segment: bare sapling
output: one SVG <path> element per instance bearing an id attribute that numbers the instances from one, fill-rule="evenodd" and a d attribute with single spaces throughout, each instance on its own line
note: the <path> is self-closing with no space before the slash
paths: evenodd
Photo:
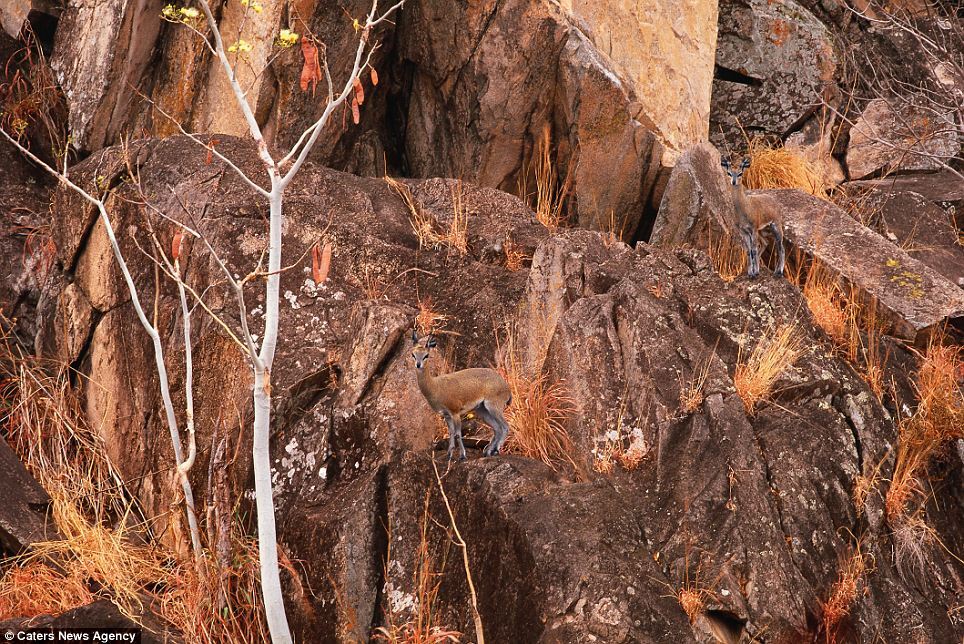
<path id="1" fill-rule="evenodd" d="M 359 107 L 363 100 L 361 74 L 371 69 L 373 82 L 376 77 L 370 63 L 378 45 L 372 41 L 372 32 L 403 6 L 402 0 L 379 12 L 378 0 L 373 0 L 366 16 L 350 23 L 359 37 L 351 69 L 341 88 L 337 91 L 326 59 L 318 65 L 327 87 L 322 114 L 302 133 L 287 154 L 277 157 L 271 152 L 247 98 L 250 88 L 243 88 L 235 69 L 251 47 L 239 37 L 227 47 L 208 1 L 198 0 L 198 8 L 166 6 L 163 12 L 164 19 L 184 25 L 198 35 L 225 75 L 267 176 L 268 187 L 263 187 L 242 171 L 239 166 L 199 137 L 176 124 L 181 132 L 231 169 L 268 205 L 268 241 L 266 270 L 260 264 L 243 279 L 237 279 L 208 241 L 195 230 L 171 218 L 185 232 L 201 240 L 227 278 L 227 283 L 236 296 L 240 317 L 240 333 L 232 336 L 243 346 L 253 374 L 253 457 L 262 597 L 272 643 L 292 643 L 282 595 L 270 468 L 271 373 L 279 338 L 279 310 L 282 258 L 283 205 L 285 192 L 301 168 L 337 109 L 351 101 L 353 120 L 357 123 Z M 61 170 L 43 163 L 10 135 L 0 130 L 4 137 L 35 162 L 57 177 L 63 185 L 81 195 L 98 209 L 139 319 L 153 342 L 161 390 L 179 474 L 181 478 L 196 557 L 201 556 L 193 497 L 187 475 L 197 453 L 193 433 L 193 399 L 186 413 L 190 455 L 185 460 L 170 391 L 160 334 L 142 309 L 132 277 L 116 239 L 105 202 L 68 179 L 66 162 Z M 264 280 L 264 334 L 259 346 L 249 329 L 243 291 L 245 284 L 257 280 Z M 186 358 L 190 366 L 190 309 L 187 305 L 187 292 L 198 297 L 181 279 L 179 245 L 164 262 L 165 273 L 178 284 L 186 345 Z M 290 29 L 281 29 L 276 42 L 283 47 L 291 46 L 299 37 Z M 256 3 L 244 3 L 246 13 Z M 190 376 L 185 384 L 191 388 Z M 266 65 L 274 63 L 276 55 Z"/>

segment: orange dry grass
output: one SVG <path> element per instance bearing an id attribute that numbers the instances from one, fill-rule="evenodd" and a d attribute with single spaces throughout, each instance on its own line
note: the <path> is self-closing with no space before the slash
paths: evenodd
<path id="1" fill-rule="evenodd" d="M 715 238 L 710 231 L 708 243 L 708 254 L 712 260 L 714 269 L 724 282 L 729 283 L 746 272 L 746 254 L 741 245 L 736 242 L 731 235 L 725 233 Z"/>
<path id="2" fill-rule="evenodd" d="M 683 583 L 678 589 L 667 583 L 675 598 L 678 602 L 691 623 L 695 623 L 697 619 L 704 610 L 707 602 L 717 598 L 716 594 L 700 580 L 704 559 L 702 555 L 695 571 L 691 575 L 690 568 L 690 546 L 687 544 L 684 560 Z M 719 583 L 719 576 L 713 584 Z"/>
<path id="3" fill-rule="evenodd" d="M 941 345 L 939 339 L 931 344 L 923 358 L 916 383 L 918 404 L 915 415 L 900 422 L 894 473 L 885 500 L 886 515 L 892 527 L 898 526 L 913 515 L 911 501 L 924 495 L 922 480 L 931 461 L 954 441 L 964 437 L 964 394 L 959 383 L 964 369 L 961 347 Z"/>
<path id="4" fill-rule="evenodd" d="M 768 399 L 777 380 L 804 352 L 803 335 L 795 324 L 785 324 L 773 330 L 766 332 L 746 358 L 741 354 L 738 360 L 733 379 L 734 385 L 743 402 L 748 414 L 753 414 L 757 407 Z"/>
<path id="5" fill-rule="evenodd" d="M 874 299 L 867 302 L 856 287 L 851 286 L 846 295 L 838 280 L 831 271 L 818 262 L 814 262 L 804 276 L 800 270 L 797 275 L 797 281 L 815 322 L 827 333 L 834 345 L 858 371 L 878 398 L 882 397 L 884 389 L 884 358 L 881 348 L 881 324 L 877 314 L 877 304 Z"/>
<path id="6" fill-rule="evenodd" d="M 124 614 L 137 621 L 143 611 L 143 599 L 154 595 L 164 617 L 176 626 L 189 642 L 266 642 L 267 632 L 259 598 L 257 548 L 252 539 L 234 538 L 234 558 L 222 569 L 217 569 L 214 555 L 204 558 L 205 568 L 199 574 L 191 562 L 177 561 L 177 554 L 158 544 L 149 542 L 151 535 L 137 515 L 135 504 L 125 494 L 121 477 L 108 460 L 102 440 L 85 423 L 66 377 L 53 377 L 0 340 L 0 371 L 4 377 L 0 397 L 3 402 L 2 430 L 29 470 L 51 495 L 53 519 L 61 539 L 36 544 L 28 554 L 13 562 L 0 579 L 0 619 L 62 612 L 102 597 L 112 600 Z M 98 590 L 89 592 L 91 581 Z"/>
<path id="7" fill-rule="evenodd" d="M 868 567 L 866 557 L 861 550 L 861 543 L 858 541 L 852 554 L 847 560 L 841 569 L 837 580 L 831 589 L 828 600 L 821 604 L 823 628 L 828 644 L 836 641 L 835 630 L 842 620 L 849 615 L 854 603 L 859 595 L 862 581 L 868 571 Z"/>
<path id="8" fill-rule="evenodd" d="M 0 621 L 13 618 L 62 613 L 73 608 L 93 602 L 96 598 L 90 591 L 85 580 L 74 575 L 65 574 L 42 561 L 35 561 L 15 563 L 6 572 L 0 582 Z"/>
<path id="9" fill-rule="evenodd" d="M 702 365 L 695 370 L 689 382 L 684 384 L 681 380 L 680 396 L 679 394 L 680 409 L 683 414 L 688 415 L 697 411 L 702 404 L 705 397 L 704 389 L 710 367 L 716 355 L 714 351 L 707 355 Z"/>
<path id="10" fill-rule="evenodd" d="M 226 567 L 220 567 L 213 557 L 206 557 L 200 574 L 193 566 L 180 566 L 168 576 L 168 584 L 159 595 L 160 614 L 171 623 L 192 642 L 207 643 L 229 642 L 243 644 L 256 644 L 270 640 L 260 600 L 261 595 L 258 547 L 256 539 L 237 534 L 233 539 L 231 560 Z"/>
<path id="11" fill-rule="evenodd" d="M 428 296 L 418 301 L 419 311 L 415 319 L 416 328 L 420 337 L 426 335 L 440 331 L 444 326 L 449 317 L 435 310 L 431 296 Z"/>
<path id="12" fill-rule="evenodd" d="M 527 257 L 522 250 L 519 249 L 511 238 L 507 238 L 504 246 L 505 260 L 505 266 L 507 270 L 515 272 L 521 269 Z"/>
<path id="13" fill-rule="evenodd" d="M 453 212 L 449 226 L 441 238 L 442 243 L 462 255 L 466 254 L 468 250 L 467 231 L 468 224 L 467 211 L 464 202 L 464 194 L 461 179 L 451 189 Z"/>
<path id="14" fill-rule="evenodd" d="M 571 186 L 571 169 L 562 181 L 561 185 L 552 157 L 551 134 L 547 126 L 539 140 L 529 168 L 520 177 L 519 193 L 534 210 L 537 220 L 553 233 L 565 222 L 564 208 Z M 535 183 L 535 193 L 531 195 L 526 186 L 529 174 L 533 175 Z"/>
<path id="15" fill-rule="evenodd" d="M 808 307 L 816 323 L 827 333 L 837 346 L 846 346 L 849 341 L 849 324 L 851 317 L 848 304 L 844 299 L 839 283 L 831 271 L 816 262 L 808 272 L 803 289 L 803 295 L 807 302 Z"/>
<path id="16" fill-rule="evenodd" d="M 508 451 L 542 461 L 554 469 L 561 465 L 572 467 L 575 472 L 581 472 L 574 445 L 565 427 L 565 422 L 575 410 L 575 403 L 565 390 L 564 383 L 551 381 L 546 374 L 527 368 L 515 344 L 515 333 L 510 331 L 504 344 L 500 349 L 500 371 L 511 389 L 512 401 L 505 411 L 505 417 L 510 426 L 510 432 L 505 446 Z"/>
<path id="17" fill-rule="evenodd" d="M 432 215 L 422 210 L 416 202 L 411 190 L 405 184 L 390 177 L 386 176 L 385 181 L 402 199 L 409 211 L 409 222 L 412 226 L 412 230 L 418 240 L 418 248 L 425 248 L 440 249 L 444 244 L 443 236 L 439 232 L 438 223 Z"/>
<path id="18" fill-rule="evenodd" d="M 397 644 L 442 644 L 446 642 L 459 642 L 460 632 L 437 625 L 439 616 L 436 610 L 436 602 L 442 579 L 442 573 L 436 570 L 429 548 L 428 530 L 430 522 L 434 522 L 429 511 L 430 496 L 426 494 L 420 528 L 420 539 L 416 554 L 416 567 L 413 577 L 415 591 L 414 612 L 404 623 L 398 623 L 399 616 L 395 612 L 391 598 L 387 602 L 387 626 L 380 627 L 373 633 L 373 640 Z M 386 578 L 390 564 L 392 539 L 389 533 L 387 558 L 385 562 Z M 444 569 L 444 562 L 437 570 Z"/>
<path id="19" fill-rule="evenodd" d="M 832 186 L 828 183 L 819 169 L 793 149 L 782 147 L 771 147 L 760 139 L 754 139 L 748 143 L 747 155 L 751 158 L 751 164 L 744 175 L 744 185 L 749 189 L 765 189 L 796 188 L 809 193 L 821 199 L 828 200 Z"/>

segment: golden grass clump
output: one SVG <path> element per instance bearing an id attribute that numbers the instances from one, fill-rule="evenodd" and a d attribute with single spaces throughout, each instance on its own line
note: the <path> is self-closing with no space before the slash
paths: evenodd
<path id="1" fill-rule="evenodd" d="M 467 211 L 464 201 L 464 194 L 461 179 L 451 189 L 453 214 L 448 228 L 442 237 L 442 243 L 464 256 L 468 251 L 468 239 L 467 235 L 468 221 Z"/>
<path id="2" fill-rule="evenodd" d="M 893 528 L 915 515 L 910 503 L 925 494 L 922 480 L 931 461 L 956 440 L 964 437 L 964 394 L 959 384 L 964 368 L 961 347 L 944 345 L 938 337 L 930 345 L 922 359 L 916 386 L 918 405 L 914 416 L 900 420 L 894 472 L 885 500 L 886 515 Z"/>
<path id="3" fill-rule="evenodd" d="M 419 337 L 437 332 L 443 329 L 449 317 L 436 310 L 430 295 L 418 301 L 418 313 L 416 316 L 415 323 Z"/>
<path id="4" fill-rule="evenodd" d="M 510 387 L 512 401 L 505 411 L 505 417 L 511 428 L 505 446 L 508 451 L 541 461 L 552 467 L 569 466 L 579 475 L 582 471 L 575 447 L 565 427 L 565 422 L 575 411 L 575 403 L 562 382 L 553 381 L 538 369 L 527 366 L 516 343 L 515 331 L 511 328 L 500 350 L 499 370 Z"/>
<path id="5" fill-rule="evenodd" d="M 389 176 L 384 176 L 385 181 L 399 196 L 404 202 L 410 213 L 410 224 L 421 248 L 437 249 L 442 246 L 442 238 L 437 229 L 437 223 L 434 218 L 419 207 L 407 185 Z"/>
<path id="6" fill-rule="evenodd" d="M 837 627 L 850 613 L 856 600 L 860 593 L 862 582 L 869 570 L 866 556 L 861 550 L 861 543 L 858 541 L 851 555 L 842 566 L 837 580 L 831 588 L 827 601 L 821 603 L 823 628 L 828 644 L 837 641 L 835 633 Z"/>
<path id="7" fill-rule="evenodd" d="M 746 272 L 747 262 L 746 254 L 742 246 L 728 233 L 724 233 L 716 238 L 710 231 L 707 252 L 712 262 L 715 271 L 725 283 L 731 282 Z"/>
<path id="8" fill-rule="evenodd" d="M 680 410 L 684 415 L 689 415 L 697 411 L 702 404 L 705 398 L 705 394 L 704 390 L 709 371 L 716 354 L 715 349 L 706 356 L 705 360 L 695 369 L 689 381 L 684 383 L 681 377 L 679 398 Z"/>
<path id="9" fill-rule="evenodd" d="M 72 574 L 66 574 L 43 561 L 33 560 L 14 563 L 8 568 L 0 581 L 0 621 L 12 618 L 27 617 L 62 613 L 73 608 L 93 602 L 96 598 L 90 590 L 85 580 Z"/>
<path id="10" fill-rule="evenodd" d="M 511 238 L 507 238 L 504 246 L 505 260 L 505 265 L 506 269 L 512 272 L 516 272 L 522 269 L 525 261 L 528 257 L 524 253 Z"/>
<path id="11" fill-rule="evenodd" d="M 203 557 L 203 569 L 197 569 L 193 560 L 182 560 L 167 547 L 155 541 L 132 499 L 126 495 L 119 472 L 111 465 L 102 439 L 86 425 L 66 376 L 52 376 L 17 351 L 5 338 L 0 339 L 0 371 L 3 381 L 0 398 L 5 402 L 0 422 L 1 430 L 31 473 L 49 493 L 58 539 L 35 544 L 29 552 L 11 562 L 0 577 L 0 620 L 60 613 L 101 598 L 110 599 L 129 619 L 140 620 L 147 601 L 157 602 L 161 615 L 183 634 L 186 642 L 217 643 L 226 641 L 252 644 L 268 640 L 261 602 L 256 541 L 235 534 L 227 553 Z"/>
<path id="12" fill-rule="evenodd" d="M 757 407 L 768 399 L 777 380 L 804 352 L 803 335 L 795 324 L 785 324 L 765 332 L 748 356 L 739 356 L 733 379 L 734 385 L 743 402 L 748 414 L 753 414 Z"/>
<path id="13" fill-rule="evenodd" d="M 749 141 L 747 151 L 752 163 L 744 174 L 743 183 L 747 189 L 769 189 L 794 188 L 802 190 L 821 199 L 829 200 L 832 186 L 816 166 L 792 148 L 770 146 L 758 138 Z"/>
<path id="14" fill-rule="evenodd" d="M 816 322 L 838 346 L 846 346 L 849 341 L 849 325 L 851 318 L 848 304 L 844 299 L 839 283 L 831 271 L 819 264 L 815 263 L 808 273 L 802 289 L 802 293 L 807 303 L 808 307 Z"/>

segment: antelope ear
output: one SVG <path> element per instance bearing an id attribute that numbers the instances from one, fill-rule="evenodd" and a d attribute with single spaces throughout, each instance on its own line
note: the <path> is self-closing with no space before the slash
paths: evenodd
<path id="1" fill-rule="evenodd" d="M 728 170 L 730 167 L 730 160 L 725 158 L 721 160 L 721 165 L 723 168 Z"/>
<path id="2" fill-rule="evenodd" d="M 749 157 L 745 157 L 742 162 L 742 167 L 745 169 L 749 167 L 751 163 L 751 161 Z"/>
<path id="3" fill-rule="evenodd" d="M 426 347 L 429 348 L 434 348 L 437 346 L 437 342 L 434 336 L 430 336 L 427 342 L 426 343 Z"/>
<path id="4" fill-rule="evenodd" d="M 413 328 L 412 333 L 412 343 L 417 345 L 418 341 L 417 329 Z"/>

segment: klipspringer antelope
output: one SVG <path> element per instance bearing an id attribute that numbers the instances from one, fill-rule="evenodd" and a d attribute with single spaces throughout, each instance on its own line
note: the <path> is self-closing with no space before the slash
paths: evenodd
<path id="1" fill-rule="evenodd" d="M 750 159 L 745 157 L 738 170 L 732 168 L 728 159 L 723 159 L 721 163 L 730 180 L 735 213 L 735 223 L 738 235 L 748 255 L 748 276 L 753 279 L 759 275 L 759 247 L 760 231 L 769 228 L 773 235 L 777 253 L 777 265 L 773 275 L 783 277 L 785 262 L 785 252 L 783 242 L 783 224 L 779 204 L 772 196 L 763 194 L 753 195 L 746 194 L 742 182 L 743 174 L 750 165 Z"/>
<path id="2" fill-rule="evenodd" d="M 412 356 L 414 360 L 419 389 L 433 410 L 442 415 L 448 428 L 449 437 L 448 456 L 451 461 L 457 442 L 461 461 L 467 460 L 461 432 L 461 421 L 463 416 L 470 411 L 494 430 L 493 438 L 483 452 L 484 456 L 498 454 L 508 435 L 509 427 L 503 415 L 504 410 L 511 401 L 511 393 L 508 384 L 496 370 L 489 368 L 472 368 L 433 377 L 425 366 L 432 350 L 438 344 L 432 335 L 426 337 L 424 343 L 420 342 L 417 333 L 414 329 L 412 334 L 413 348 Z"/>

